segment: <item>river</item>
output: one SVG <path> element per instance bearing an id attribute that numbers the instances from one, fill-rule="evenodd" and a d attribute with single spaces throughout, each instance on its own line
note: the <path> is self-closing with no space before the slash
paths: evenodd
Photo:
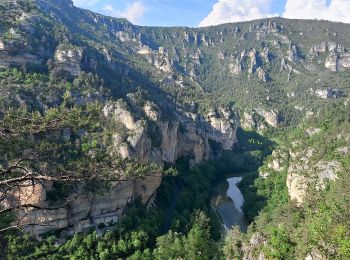
<path id="1" fill-rule="evenodd" d="M 242 179 L 242 177 L 231 177 L 217 186 L 216 193 L 212 200 L 212 204 L 218 212 L 222 220 L 225 229 L 230 229 L 233 225 L 237 225 L 240 227 L 241 231 L 246 232 L 248 223 L 243 213 L 242 208 L 244 201 L 243 195 L 237 185 Z"/>

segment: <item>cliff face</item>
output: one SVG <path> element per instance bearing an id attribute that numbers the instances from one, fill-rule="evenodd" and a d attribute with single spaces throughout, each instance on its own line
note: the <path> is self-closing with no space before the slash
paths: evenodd
<path id="1" fill-rule="evenodd" d="M 164 121 L 160 120 L 154 121 L 157 137 L 152 138 L 159 138 L 157 146 L 151 144 L 156 141 L 147 135 L 148 129 L 147 121 L 143 120 L 136 120 L 125 104 L 119 102 L 104 106 L 104 115 L 111 118 L 115 121 L 121 123 L 130 134 L 127 138 L 123 138 L 119 133 L 113 136 L 112 152 L 116 153 L 124 158 L 132 157 L 136 157 L 142 160 L 151 161 L 161 165 L 164 162 L 173 163 L 181 156 L 188 156 L 193 158 L 193 163 L 195 163 L 212 158 L 212 151 L 208 141 L 213 141 L 221 144 L 223 149 L 231 149 L 236 140 L 236 132 L 238 123 L 235 117 L 231 111 L 221 116 L 212 113 L 206 116 L 189 113 L 185 114 L 175 113 L 175 119 L 171 121 Z M 161 113 L 154 104 L 149 104 L 143 108 L 148 120 L 156 119 L 161 117 Z"/>
<path id="2" fill-rule="evenodd" d="M 152 198 L 161 181 L 161 177 L 149 176 L 142 179 L 132 179 L 125 181 L 112 183 L 110 188 L 106 191 L 99 191 L 99 194 L 86 192 L 79 194 L 66 206 L 58 209 L 53 210 L 31 209 L 20 211 L 20 224 L 24 225 L 25 229 L 34 235 L 39 236 L 50 231 L 63 230 L 69 234 L 86 231 L 92 228 L 97 228 L 99 224 L 111 225 L 117 222 L 119 217 L 125 212 L 126 205 L 134 200 L 135 198 L 140 197 L 142 202 L 150 206 L 152 202 Z M 28 203 L 28 199 L 32 202 L 41 207 L 49 206 L 50 202 L 47 198 L 46 193 L 50 191 L 51 182 L 43 185 L 39 184 L 27 188 L 23 188 L 13 195 L 23 204 Z M 23 194 L 28 194 L 24 201 Z M 31 194 L 28 193 L 28 189 L 31 189 Z M 30 225 L 30 223 L 35 223 L 35 225 Z M 22 194 L 20 197 L 16 195 Z"/>
<path id="3" fill-rule="evenodd" d="M 112 142 L 107 145 L 112 156 L 126 158 L 137 158 L 142 161 L 152 162 L 162 167 L 164 163 L 174 163 L 179 157 L 184 156 L 190 157 L 192 165 L 213 158 L 214 152 L 210 144 L 211 141 L 218 143 L 225 149 L 231 149 L 236 140 L 237 120 L 231 111 L 225 110 L 224 113 L 214 112 L 206 116 L 191 114 L 187 115 L 176 113 L 173 121 L 161 121 L 161 112 L 156 105 L 148 101 L 142 109 L 145 117 L 138 119 L 129 111 L 133 109 L 140 109 L 140 107 L 134 107 L 121 100 L 104 105 L 103 112 L 105 118 L 123 127 L 123 131 L 115 131 L 112 135 Z M 148 206 L 152 205 L 154 195 L 162 180 L 161 174 L 157 176 L 148 176 L 140 178 L 131 178 L 125 181 L 111 183 L 111 187 L 103 191 L 100 190 L 94 193 L 86 191 L 80 192 L 76 190 L 73 200 L 65 207 L 53 210 L 29 209 L 21 211 L 21 216 L 20 220 L 26 229 L 37 236 L 51 231 L 64 229 L 68 232 L 80 232 L 103 223 L 107 226 L 118 221 L 118 219 L 125 211 L 127 204 L 140 196 L 142 202 Z M 13 205 L 30 203 L 42 207 L 48 207 L 52 203 L 46 194 L 52 190 L 53 183 L 34 184 L 28 183 L 28 186 L 22 186 L 13 192 L 8 204 Z M 62 139 L 70 140 L 69 128 L 60 134 Z M 157 137 L 149 135 L 152 122 L 155 126 Z M 35 222 L 39 225 L 28 225 Z M 152 140 L 156 138 L 160 139 L 158 141 Z M 134 98 L 129 96 L 130 101 Z"/>

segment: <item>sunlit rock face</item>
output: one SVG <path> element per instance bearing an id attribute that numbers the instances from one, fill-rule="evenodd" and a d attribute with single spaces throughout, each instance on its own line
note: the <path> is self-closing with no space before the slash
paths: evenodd
<path id="1" fill-rule="evenodd" d="M 83 56 L 83 52 L 81 48 L 72 46 L 59 46 L 55 53 L 55 59 L 56 63 L 60 69 L 69 73 L 73 76 L 77 76 L 81 73 L 81 69 L 80 64 Z"/>
<path id="2" fill-rule="evenodd" d="M 102 223 L 108 226 L 109 224 L 116 223 L 121 215 L 125 212 L 127 204 L 133 201 L 136 197 L 140 197 L 142 202 L 146 204 L 151 204 L 154 192 L 161 182 L 161 175 L 157 176 L 147 177 L 141 180 L 131 179 L 127 181 L 113 183 L 109 190 L 100 194 L 86 193 L 77 196 L 70 204 L 65 207 L 53 210 L 39 209 L 30 209 L 22 211 L 20 220 L 26 230 L 37 236 L 39 236 L 50 231 L 59 230 L 65 230 L 70 233 L 86 231 Z M 22 201 L 23 197 L 17 197 L 22 203 L 37 202 L 43 207 L 49 205 L 49 201 L 45 200 L 47 190 L 41 188 L 41 193 L 31 195 L 26 197 L 27 201 Z M 35 223 L 35 225 L 30 225 L 30 223 Z"/>
<path id="3" fill-rule="evenodd" d="M 267 126 L 274 128 L 277 128 L 283 121 L 283 120 L 279 112 L 275 110 L 271 110 L 269 111 L 262 109 L 257 108 L 250 111 L 245 111 L 241 113 L 240 120 L 241 127 L 244 129 L 251 130 L 259 130 L 259 131 L 263 130 L 267 128 Z"/>
<path id="4" fill-rule="evenodd" d="M 156 111 L 155 106 L 149 103 L 144 107 L 144 111 L 149 119 L 155 121 L 159 132 L 159 146 L 152 146 L 152 140 L 147 134 L 147 122 L 143 120 L 135 120 L 132 114 L 128 111 L 128 107 L 124 106 L 120 103 L 111 105 L 107 105 L 104 109 L 105 116 L 114 118 L 117 122 L 121 122 L 132 134 L 128 137 L 126 142 L 116 133 L 114 137 L 115 143 L 113 144 L 116 149 L 115 152 L 125 158 L 135 156 L 141 159 L 156 162 L 164 162 L 173 163 L 181 156 L 193 156 L 196 163 L 210 158 L 212 152 L 209 145 L 209 139 L 221 144 L 224 150 L 231 149 L 233 145 L 237 142 L 236 133 L 238 124 L 234 114 L 230 111 L 222 111 L 221 115 L 217 113 L 210 113 L 205 117 L 190 113 L 183 115 L 177 114 L 176 119 L 172 121 L 168 121 L 154 120 L 161 117 L 160 112 Z"/>
<path id="5" fill-rule="evenodd" d="M 323 161 L 313 162 L 311 159 L 315 151 L 308 149 L 303 151 L 294 152 L 290 152 L 290 164 L 288 168 L 287 182 L 287 186 L 290 198 L 294 201 L 300 206 L 305 200 L 308 194 L 310 188 L 318 190 L 324 189 L 326 181 L 333 181 L 337 179 L 337 173 L 341 168 L 341 164 L 337 161 Z"/>

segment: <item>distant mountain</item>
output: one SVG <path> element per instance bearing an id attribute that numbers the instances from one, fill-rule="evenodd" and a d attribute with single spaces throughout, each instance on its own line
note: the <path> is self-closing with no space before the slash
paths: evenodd
<path id="1" fill-rule="evenodd" d="M 34 2 L 28 1 L 17 1 L 15 20 L 3 18 L 1 30 L 2 52 L 2 66 L 14 65 L 35 67 L 39 70 L 48 71 L 48 60 L 52 69 L 66 71 L 74 77 L 83 71 L 98 74 L 112 88 L 115 95 L 123 96 L 136 86 L 144 88 L 159 89 L 177 98 L 177 102 L 205 111 L 219 105 L 226 107 L 234 104 L 237 110 L 276 110 L 280 115 L 280 120 L 289 121 L 318 108 L 323 97 L 330 98 L 345 96 L 349 91 L 345 83 L 350 67 L 349 41 L 350 29 L 346 24 L 317 21 L 290 20 L 276 18 L 202 28 L 168 28 L 135 26 L 126 20 L 108 17 L 74 7 L 70 0 L 39 0 Z M 6 1 L 2 5 L 2 9 L 6 9 Z"/>

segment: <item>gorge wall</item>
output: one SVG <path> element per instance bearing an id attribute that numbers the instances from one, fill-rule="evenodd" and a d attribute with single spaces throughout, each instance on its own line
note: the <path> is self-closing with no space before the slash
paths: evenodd
<path id="1" fill-rule="evenodd" d="M 219 111 L 213 111 L 205 117 L 193 113 L 181 114 L 180 110 L 175 113 L 175 119 L 171 121 L 161 121 L 161 112 L 154 103 L 148 101 L 142 109 L 147 117 L 137 120 L 134 115 L 130 112 L 131 108 L 126 102 L 120 100 L 106 104 L 103 109 L 104 116 L 124 125 L 124 132 L 114 131 L 113 140 L 108 149 L 113 156 L 125 158 L 137 158 L 142 161 L 156 164 L 163 168 L 164 163 L 173 164 L 179 158 L 183 156 L 191 158 L 190 162 L 192 166 L 204 160 L 214 159 L 214 154 L 218 152 L 213 150 L 211 142 L 219 144 L 222 149 L 231 149 L 237 141 L 236 132 L 239 123 L 233 112 L 227 110 Z M 140 197 L 142 202 L 150 207 L 153 201 L 156 190 L 161 183 L 162 175 L 160 171 L 158 175 L 128 178 L 123 181 L 115 181 L 106 189 L 93 192 L 86 191 L 83 186 L 66 206 L 51 210 L 34 208 L 28 208 L 20 212 L 20 223 L 34 235 L 39 236 L 50 231 L 65 230 L 69 234 L 95 228 L 102 224 L 107 226 L 117 222 L 119 217 L 124 213 L 128 204 Z M 50 200 L 46 194 L 52 190 L 53 182 L 38 183 L 33 185 L 29 182 L 22 185 L 12 192 L 11 198 L 7 203 L 12 206 L 31 203 L 43 208 L 50 207 Z M 153 122 L 156 126 L 156 136 L 149 136 L 149 124 Z M 69 129 L 62 134 L 61 138 L 70 139 L 70 133 Z M 133 96 L 129 95 L 129 100 L 133 100 Z M 160 140 L 155 142 L 155 138 Z"/>

